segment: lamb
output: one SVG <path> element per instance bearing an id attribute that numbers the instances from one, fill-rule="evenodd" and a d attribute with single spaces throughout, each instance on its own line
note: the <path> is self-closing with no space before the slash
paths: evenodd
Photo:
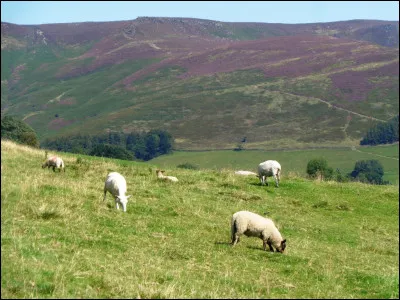
<path id="1" fill-rule="evenodd" d="M 115 199 L 116 207 L 119 211 L 119 204 L 121 204 L 124 212 L 126 212 L 126 208 L 128 200 L 128 198 L 132 196 L 130 195 L 126 196 L 127 187 L 125 178 L 120 174 L 117 172 L 113 172 L 109 173 L 105 181 L 104 190 L 104 197 L 103 201 L 107 200 L 106 199 L 106 195 L 107 191 L 112 194 L 112 195 Z"/>
<path id="2" fill-rule="evenodd" d="M 280 176 L 281 172 L 281 166 L 277 161 L 273 160 L 268 160 L 264 162 L 263 162 L 258 165 L 258 173 L 257 177 L 260 179 L 261 185 L 262 185 L 266 184 L 268 187 L 267 177 L 272 175 L 275 180 L 276 187 L 279 187 Z"/>
<path id="3" fill-rule="evenodd" d="M 52 167 L 54 172 L 55 172 L 56 167 L 60 173 L 62 169 L 63 169 L 65 173 L 65 165 L 63 161 L 60 157 L 56 156 L 52 156 L 46 160 L 45 163 L 42 164 L 42 168 L 44 168 L 48 167 L 48 168 Z"/>
<path id="4" fill-rule="evenodd" d="M 166 176 L 163 174 L 165 171 L 166 170 L 161 170 L 157 169 L 156 172 L 158 178 L 166 181 L 178 182 L 178 179 L 176 177 L 172 176 Z"/>
<path id="5" fill-rule="evenodd" d="M 286 239 L 283 239 L 280 233 L 271 219 L 263 217 L 257 214 L 247 211 L 240 211 L 233 214 L 231 222 L 231 230 L 232 246 L 235 246 L 239 242 L 241 234 L 244 234 L 249 237 L 260 237 L 263 241 L 263 248 L 266 252 L 266 245 L 268 244 L 270 251 L 274 253 L 274 247 L 277 252 L 283 253 L 286 247 Z"/>
<path id="6" fill-rule="evenodd" d="M 251 175 L 256 175 L 257 177 L 257 174 L 253 172 L 249 171 L 239 170 L 240 171 L 235 171 L 235 174 L 238 175 L 248 176 Z"/>

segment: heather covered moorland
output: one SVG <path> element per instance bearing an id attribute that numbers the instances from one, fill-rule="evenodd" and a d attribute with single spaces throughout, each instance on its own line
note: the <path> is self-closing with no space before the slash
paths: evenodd
<path id="1" fill-rule="evenodd" d="M 363 20 L 299 25 L 258 23 L 227 23 L 200 19 L 143 17 L 130 21 L 119 22 L 52 24 L 26 26 L 2 23 L 2 67 L 1 112 L 18 116 L 35 129 L 41 139 L 49 137 L 81 133 L 103 133 L 109 131 L 145 131 L 162 128 L 173 134 L 176 149 L 232 149 L 246 136 L 248 149 L 266 149 L 356 146 L 368 129 L 380 122 L 386 122 L 399 113 L 398 71 L 399 67 L 398 36 L 398 22 Z"/>

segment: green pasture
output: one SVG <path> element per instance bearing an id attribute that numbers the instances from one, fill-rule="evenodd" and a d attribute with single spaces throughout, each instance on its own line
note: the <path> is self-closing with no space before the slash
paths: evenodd
<path id="1" fill-rule="evenodd" d="M 354 168 L 356 161 L 363 160 L 377 159 L 383 165 L 385 174 L 383 179 L 398 185 L 399 181 L 399 144 L 381 146 L 329 149 L 299 150 L 263 151 L 253 150 L 236 151 L 230 150 L 194 152 L 182 151 L 176 151 L 172 154 L 158 157 L 151 162 L 165 168 L 172 168 L 185 163 L 193 164 L 201 169 L 221 169 L 225 168 L 235 170 L 247 170 L 256 172 L 259 163 L 266 160 L 276 160 L 280 162 L 282 167 L 282 176 L 284 177 L 292 172 L 300 176 L 306 176 L 306 168 L 308 161 L 314 158 L 323 157 L 334 170 L 338 169 L 343 173 L 351 172 Z"/>
<path id="2" fill-rule="evenodd" d="M 1 141 L 1 298 L 35 299 L 60 298 L 109 299 L 120 298 L 182 298 L 264 298 L 283 299 L 304 298 L 329 299 L 348 298 L 399 299 L 399 186 L 312 181 L 288 171 L 303 166 L 301 160 L 319 152 L 307 151 L 289 166 L 289 156 L 295 157 L 295 152 L 277 152 L 275 158 L 281 159 L 285 174 L 279 188 L 262 186 L 252 178 L 234 175 L 233 168 L 249 169 L 262 158 L 262 153 L 252 152 L 254 157 L 248 156 L 246 164 L 237 161 L 247 153 L 209 152 L 209 159 L 216 153 L 227 158 L 231 156 L 232 169 L 226 165 L 222 169 L 215 159 L 207 162 L 211 168 L 205 168 L 205 156 L 200 170 L 183 169 L 174 167 L 179 161 L 165 163 L 166 175 L 176 176 L 180 182 L 174 183 L 157 180 L 155 173 L 162 161 L 134 162 L 51 152 L 65 158 L 66 172 L 59 173 L 40 168 L 45 156 L 45 151 Z M 243 237 L 236 247 L 230 246 L 230 220 L 233 213 L 240 210 L 248 210 L 272 218 L 287 241 L 287 251 L 283 254 L 263 251 L 261 239 Z M 103 187 L 106 174 L 111 171 L 121 172 L 127 180 L 129 199 L 126 213 L 117 210 L 110 195 L 103 202 Z M 192 154 L 181 158 L 201 157 L 199 153 L 176 153 L 167 159 Z M 343 152 L 338 157 L 346 157 Z"/>

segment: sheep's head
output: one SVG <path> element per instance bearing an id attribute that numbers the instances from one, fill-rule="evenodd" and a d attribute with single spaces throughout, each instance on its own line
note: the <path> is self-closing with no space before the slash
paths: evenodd
<path id="1" fill-rule="evenodd" d="M 48 165 L 47 164 L 46 162 L 42 164 L 42 168 L 44 168 Z"/>
<path id="2" fill-rule="evenodd" d="M 163 173 L 166 171 L 164 170 L 157 169 L 156 171 L 157 177 L 163 178 L 161 177 L 163 177 Z"/>
<path id="3" fill-rule="evenodd" d="M 117 196 L 117 198 L 119 202 L 122 206 L 124 212 L 126 212 L 127 202 L 128 204 L 128 198 L 132 196 L 130 195 L 126 196 Z"/>
<path id="4" fill-rule="evenodd" d="M 276 247 L 276 251 L 282 253 L 283 253 L 286 247 L 286 239 L 284 239 L 284 241 L 283 239 L 278 247 Z"/>

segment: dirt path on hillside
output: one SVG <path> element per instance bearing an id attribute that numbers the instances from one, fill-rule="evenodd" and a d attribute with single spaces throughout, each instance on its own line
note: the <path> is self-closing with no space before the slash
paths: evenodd
<path id="1" fill-rule="evenodd" d="M 381 122 L 387 122 L 387 121 L 375 118 L 375 117 L 368 116 L 343 108 L 336 106 L 325 100 L 319 98 L 311 97 L 310 98 L 320 101 L 328 105 L 328 107 L 332 107 L 339 110 L 345 111 L 351 114 L 357 115 L 364 118 L 375 120 Z M 306 97 L 308 96 L 294 94 L 285 92 L 280 92 L 283 94 L 284 94 L 301 97 Z"/>
<path id="2" fill-rule="evenodd" d="M 374 153 L 361 151 L 357 149 L 352 149 L 355 151 L 362 153 L 364 153 L 377 156 L 381 157 L 395 160 L 399 161 L 399 159 L 398 158 L 386 156 Z"/>

